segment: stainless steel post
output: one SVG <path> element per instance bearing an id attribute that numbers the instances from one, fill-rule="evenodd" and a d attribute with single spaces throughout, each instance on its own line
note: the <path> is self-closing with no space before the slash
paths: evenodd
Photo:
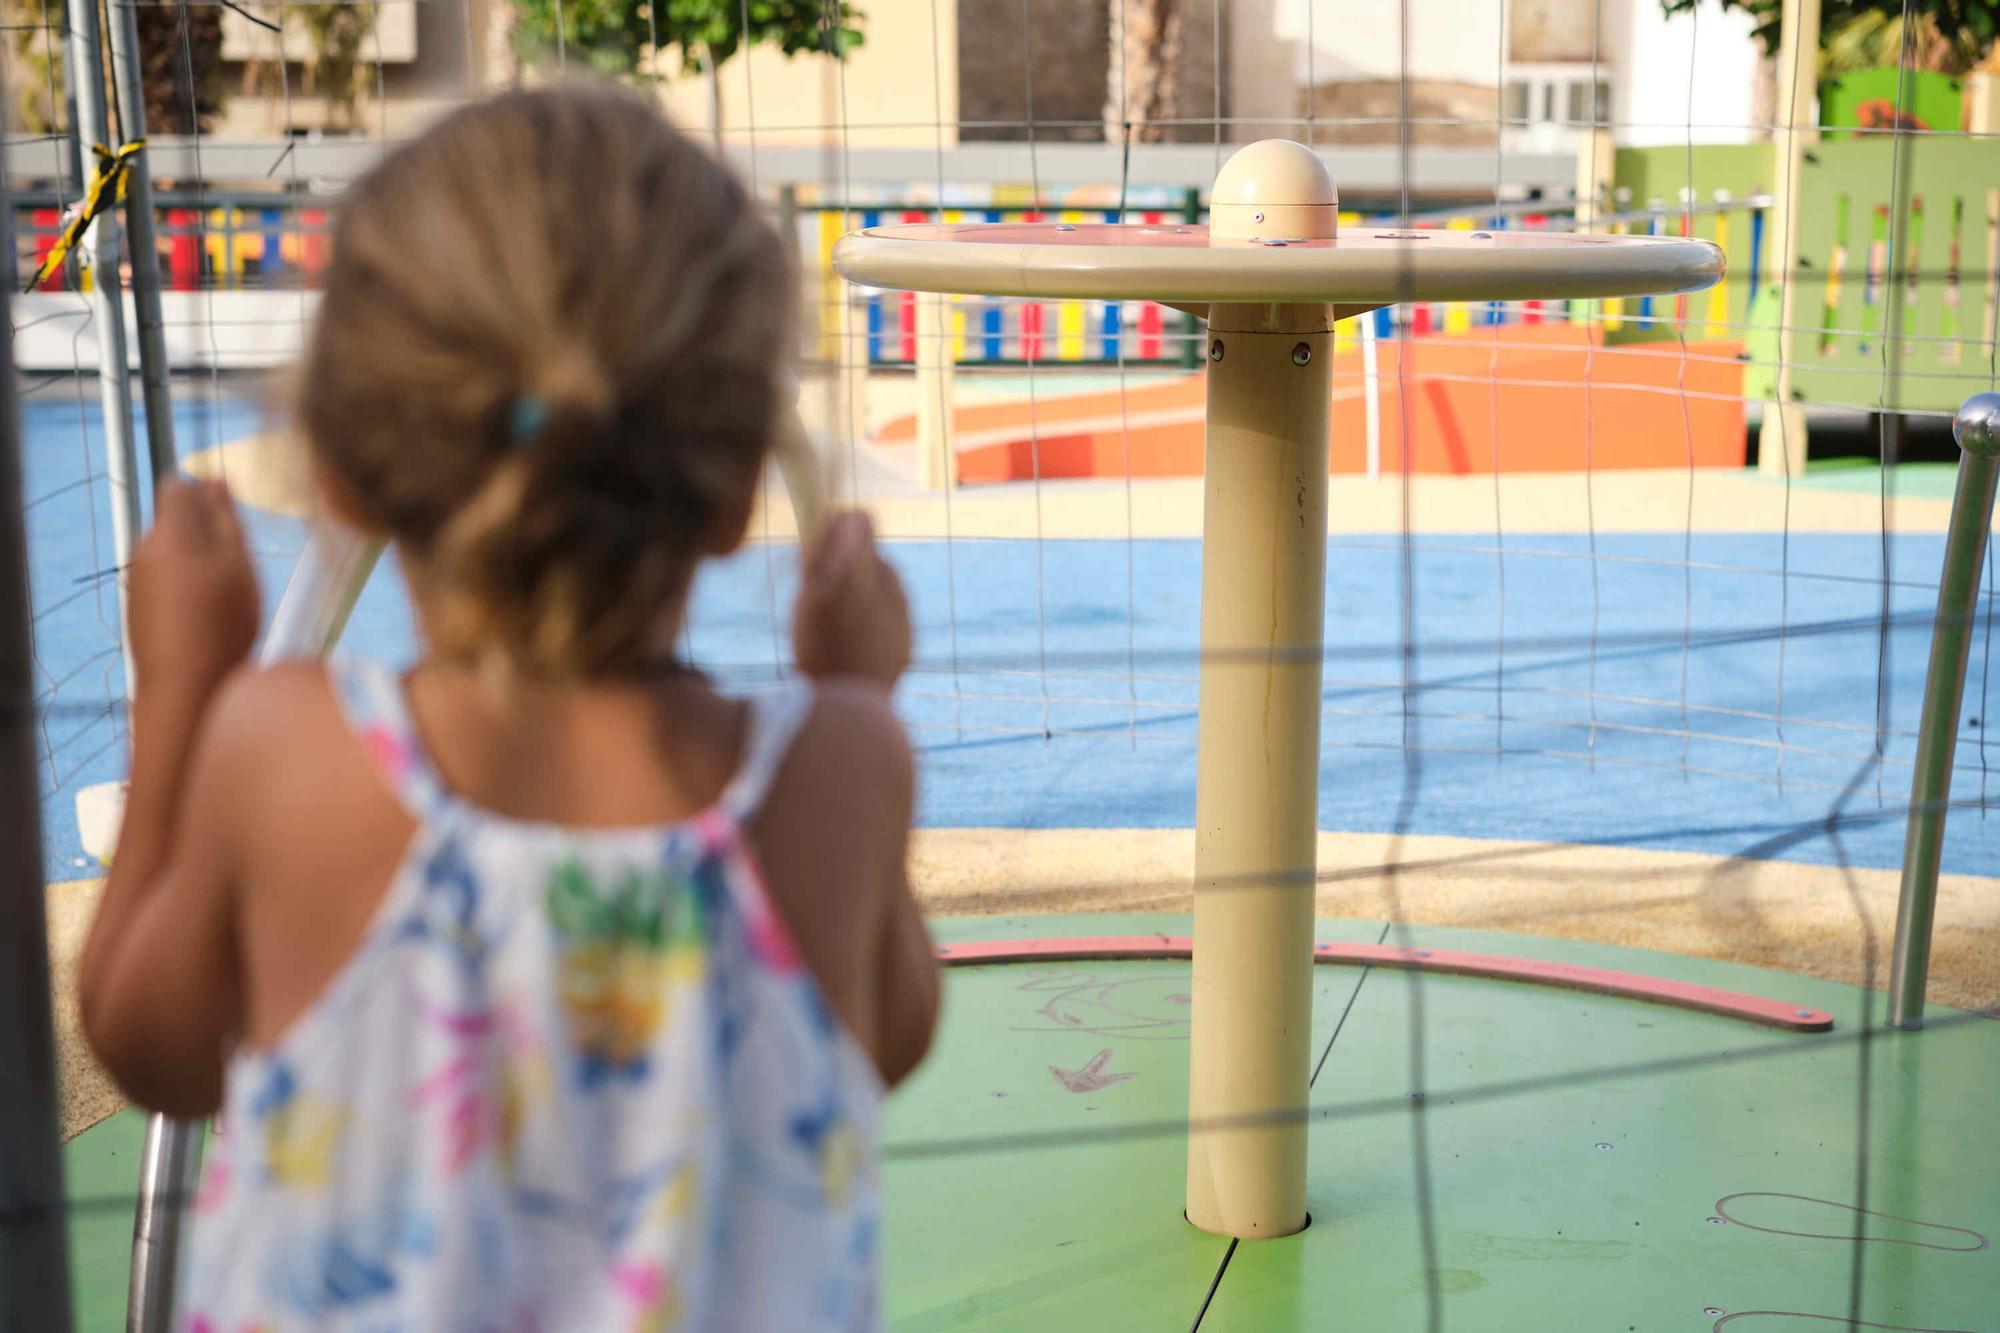
<path id="1" fill-rule="evenodd" d="M 1962 451 L 1948 529 L 1917 743 L 1890 982 L 1890 1023 L 1897 1028 L 1914 1029 L 1922 1027 L 1938 875 L 1971 634 L 2000 467 L 2000 393 L 1982 393 L 1964 402 L 1957 415 L 1953 432 Z"/>
<path id="2" fill-rule="evenodd" d="M 166 1333 L 172 1322 L 182 1215 L 198 1183 L 202 1126 L 153 1114 L 147 1118 L 140 1163 L 140 1185 L 134 1216 L 134 1237 L 130 1263 L 126 1328 L 133 1333 Z"/>
<path id="3" fill-rule="evenodd" d="M 122 627 L 127 589 L 126 569 L 141 526 L 133 444 L 127 346 L 120 278 L 120 224 L 116 211 L 108 210 L 99 216 L 86 239 L 90 288 L 87 297 L 98 348 L 98 369 L 104 430 L 106 479 L 111 500 L 114 552 Z M 66 70 L 75 99 L 75 132 L 84 147 L 107 142 L 107 109 L 103 83 L 97 8 L 91 4 L 74 3 L 67 6 Z M 136 684 L 129 650 L 123 657 L 128 701 Z"/>
<path id="4" fill-rule="evenodd" d="M 161 287 L 148 154 L 141 152 L 128 163 L 126 179 L 126 223 L 131 245 L 130 261 L 141 380 L 151 476 L 155 485 L 173 474 L 177 465 L 161 297 Z M 112 0 L 109 42 L 116 98 L 123 132 L 128 139 L 142 139 L 148 135 L 134 0 Z"/>
<path id="5" fill-rule="evenodd" d="M 127 569 L 141 527 L 133 441 L 128 356 L 120 274 L 120 220 L 116 210 L 107 210 L 94 222 L 89 240 L 90 304 L 97 337 L 106 447 L 106 474 L 112 502 L 113 531 L 122 626 L 126 621 Z M 134 1225 L 134 1244 L 128 1293 L 127 1328 L 145 1333 L 165 1333 L 171 1318 L 178 1210 L 189 1195 L 198 1159 L 199 1127 L 173 1124 L 156 1115 L 148 1121 Z M 77 135 L 83 145 L 110 144 L 98 10 L 94 3 L 67 6 L 67 72 L 75 97 Z M 124 655 L 127 700 L 136 694 L 135 673 L 129 647 Z"/>

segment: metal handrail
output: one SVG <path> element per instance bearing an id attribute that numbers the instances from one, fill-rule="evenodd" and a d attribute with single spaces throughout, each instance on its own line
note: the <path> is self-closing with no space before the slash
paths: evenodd
<path id="1" fill-rule="evenodd" d="M 1941 857 L 1956 740 L 1982 568 L 2000 474 L 2000 393 L 1975 394 L 1960 407 L 1953 426 L 1961 452 L 1944 552 L 1935 621 L 1918 732 L 1890 980 L 1890 1023 L 1897 1028 L 1914 1029 L 1922 1027 Z"/>

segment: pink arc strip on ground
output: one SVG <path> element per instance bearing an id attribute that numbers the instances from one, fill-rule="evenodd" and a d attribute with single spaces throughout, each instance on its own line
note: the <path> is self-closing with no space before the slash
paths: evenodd
<path id="1" fill-rule="evenodd" d="M 1450 950 L 1348 942 L 1323 942 L 1315 945 L 1315 962 L 1404 968 L 1552 986 L 1679 1007 L 1797 1032 L 1824 1032 L 1833 1028 L 1833 1016 L 1824 1010 L 1707 986 L 1588 966 Z M 965 942 L 937 946 L 937 956 L 944 965 L 958 965 L 1098 959 L 1180 959 L 1192 956 L 1191 936 L 1139 935 Z"/>

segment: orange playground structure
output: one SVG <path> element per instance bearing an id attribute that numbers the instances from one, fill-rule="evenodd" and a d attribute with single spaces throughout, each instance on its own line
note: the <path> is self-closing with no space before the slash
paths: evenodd
<path id="1" fill-rule="evenodd" d="M 1470 334 L 1380 340 L 1372 378 L 1356 344 L 1336 351 L 1332 373 L 1331 471 L 1366 473 L 1370 379 L 1376 401 L 1380 472 L 1401 472 L 1406 447 L 1412 472 L 1454 474 L 1636 468 L 1741 467 L 1746 461 L 1742 343 L 1731 340 L 1606 345 L 1601 330 L 1583 323 L 1487 327 Z M 1205 378 L 1195 373 L 1163 381 L 1151 377 L 1118 390 L 1063 395 L 1060 375 L 1051 374 L 1030 400 L 956 406 L 950 431 L 960 485 L 1059 478 L 1194 476 L 1203 470 Z M 918 419 L 908 416 L 890 420 L 876 436 L 878 444 L 915 443 Z"/>

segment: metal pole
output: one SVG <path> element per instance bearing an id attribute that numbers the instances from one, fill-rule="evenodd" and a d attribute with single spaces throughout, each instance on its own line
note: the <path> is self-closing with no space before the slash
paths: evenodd
<path id="1" fill-rule="evenodd" d="M 1964 402 L 1957 415 L 1953 431 L 1962 451 L 1945 547 L 1936 616 L 1918 734 L 1890 982 L 1890 1023 L 1912 1031 L 1922 1026 L 1938 876 L 1970 640 L 2000 466 L 2000 393 L 1981 393 Z"/>
<path id="2" fill-rule="evenodd" d="M 129 1333 L 162 1333 L 171 1327 L 183 1213 L 198 1183 L 202 1126 L 153 1115 L 148 1118 L 142 1151 L 140 1188 L 135 1214 L 126 1328 Z M 263 662 L 324 655 L 335 644 L 380 554 L 381 545 L 322 519 L 315 523 L 267 631 L 259 657 Z"/>
<path id="3" fill-rule="evenodd" d="M 1326 558 L 1332 308 L 1325 304 L 1217 305 L 1210 308 L 1203 554 L 1186 1216 L 1196 1227 L 1244 1239 L 1293 1233 L 1306 1225 L 1306 1168 L 1325 564 Z M 1266 140 L 1240 150 L 1218 174 L 1211 213 L 1212 235 L 1232 239 L 1333 236 L 1338 208 L 1331 181 L 1309 148 Z"/>
<path id="4" fill-rule="evenodd" d="M 99 373 L 106 445 L 106 471 L 111 497 L 121 623 L 125 624 L 128 589 L 126 574 L 141 525 L 133 443 L 128 360 L 121 289 L 119 217 L 109 210 L 94 222 L 89 244 L 93 323 L 98 333 Z M 168 1123 L 157 1115 L 148 1120 L 134 1224 L 134 1237 L 126 1327 L 139 1333 L 165 1333 L 171 1318 L 178 1208 L 191 1193 L 199 1152 L 198 1127 Z M 96 4 L 68 4 L 67 74 L 76 98 L 76 132 L 82 144 L 109 144 L 108 117 Z M 128 701 L 137 689 L 129 645 L 123 656 Z"/>
<path id="5" fill-rule="evenodd" d="M 122 628 L 128 588 L 126 572 L 141 526 L 138 488 L 136 483 L 128 364 L 120 278 L 120 232 L 117 212 L 108 210 L 97 218 L 86 241 L 91 283 L 87 298 L 98 345 L 98 368 L 104 432 L 106 477 L 111 501 L 114 550 Z M 75 97 L 75 133 L 84 146 L 107 142 L 107 115 L 96 5 L 75 1 L 67 6 L 66 74 Z M 135 676 L 130 652 L 123 653 L 128 701 L 134 692 Z"/>
<path id="6" fill-rule="evenodd" d="M 181 1217 L 198 1184 L 203 1126 L 154 1114 L 147 1116 L 140 1163 L 140 1182 L 134 1216 L 133 1246 L 130 1261 L 126 1328 L 131 1333 L 165 1333 L 171 1326 L 178 1268 Z"/>
<path id="7" fill-rule="evenodd" d="M 175 472 L 177 464 L 163 321 L 154 206 L 147 153 L 141 152 L 129 162 L 126 178 L 126 221 L 131 243 L 130 263 L 151 477 L 155 485 Z M 123 132 L 130 141 L 148 136 L 134 0 L 112 0 L 109 39 L 114 84 Z"/>
<path id="8" fill-rule="evenodd" d="M 32 632 L 22 473 L 6 295 L 0 292 L 0 321 L 7 329 L 8 373 L 0 376 L 0 1008 L 8 1016 L 0 1022 L 0 1328 L 66 1333 L 71 1325 L 69 1274 L 58 1127 L 45 909 L 40 777 L 36 758 L 31 649 Z M 12 254 L 11 207 L 0 200 L 0 229 Z"/>

